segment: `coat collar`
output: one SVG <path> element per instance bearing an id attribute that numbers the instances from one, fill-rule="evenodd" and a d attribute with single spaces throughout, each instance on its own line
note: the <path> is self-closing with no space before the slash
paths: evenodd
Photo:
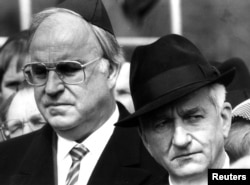
<path id="1" fill-rule="evenodd" d="M 114 133 L 110 142 L 114 142 L 114 145 L 116 145 L 115 149 L 117 149 L 118 156 L 121 157 L 122 165 L 125 166 L 129 166 L 134 165 L 140 162 L 140 149 L 141 141 L 137 128 L 126 128 L 116 127 Z M 125 108 L 122 104 L 118 103 L 118 106 L 120 114 L 119 120 L 121 120 L 130 115 L 130 114 Z M 123 149 L 126 148 L 126 150 Z"/>
<path id="2" fill-rule="evenodd" d="M 150 178 L 151 172 L 148 170 L 141 168 L 142 158 L 146 158 L 147 163 L 154 159 L 148 158 L 149 155 L 143 146 L 137 130 L 136 128 L 124 128 L 116 127 L 96 166 L 87 185 L 106 184 L 111 184 L 109 185 L 117 184 L 121 185 L 124 184 L 136 185 L 141 184 L 145 179 Z M 56 148 L 53 143 L 53 138 L 55 138 L 55 134 L 52 128 L 48 124 L 40 130 L 31 134 L 25 141 L 33 140 L 28 150 L 25 158 L 22 162 L 18 171 L 18 173 L 12 179 L 11 185 L 19 184 L 20 185 L 31 185 L 35 184 L 40 185 L 40 184 L 53 185 L 57 184 L 55 180 L 58 178 L 55 176 L 57 173 L 55 167 L 56 165 L 53 161 L 56 152 L 52 152 Z M 118 106 L 120 114 L 120 120 L 130 114 L 128 112 L 119 102 Z"/>
<path id="3" fill-rule="evenodd" d="M 142 155 L 145 155 L 142 151 L 146 152 L 143 147 L 138 132 L 136 128 L 126 128 L 116 127 L 106 147 L 93 172 L 89 181 L 88 185 L 103 184 L 118 184 L 120 185 L 125 184 L 136 185 L 140 184 L 152 174 L 145 169 L 141 169 L 141 161 Z M 119 120 L 129 115 L 128 111 L 124 108 L 125 107 L 118 102 L 118 106 L 120 114 Z M 148 152 L 146 155 L 149 155 Z"/>
<path id="4" fill-rule="evenodd" d="M 53 132 L 52 128 L 48 125 L 47 125 L 42 128 L 42 129 L 38 131 L 33 133 L 30 136 L 36 135 L 37 133 L 37 137 L 30 137 L 30 139 L 33 139 L 29 148 L 27 151 L 26 156 L 21 163 L 20 167 L 17 174 L 13 176 L 11 184 L 28 185 L 39 184 L 54 185 L 54 178 L 53 173 L 54 175 L 53 155 L 52 140 L 53 136 Z"/>

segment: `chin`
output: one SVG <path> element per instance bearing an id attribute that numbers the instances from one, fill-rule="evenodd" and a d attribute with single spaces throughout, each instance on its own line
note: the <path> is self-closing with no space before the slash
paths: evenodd
<path id="1" fill-rule="evenodd" d="M 175 174 L 178 176 L 187 176 L 196 174 L 200 174 L 205 172 L 207 171 L 207 167 L 203 166 L 205 165 L 199 164 L 188 164 L 183 166 L 179 168 L 176 168 L 175 170 Z"/>
<path id="2" fill-rule="evenodd" d="M 75 123 L 74 125 L 72 121 L 68 120 L 68 122 L 65 118 L 59 117 L 60 118 L 56 117 L 52 117 L 54 118 L 48 119 L 49 123 L 54 129 L 59 130 L 70 130 L 76 127 L 76 126 Z"/>

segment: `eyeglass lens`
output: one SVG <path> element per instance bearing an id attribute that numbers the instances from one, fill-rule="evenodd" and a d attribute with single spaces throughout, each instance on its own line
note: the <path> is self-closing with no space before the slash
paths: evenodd
<path id="1" fill-rule="evenodd" d="M 61 80 L 62 80 L 66 83 L 79 83 L 83 81 L 84 79 L 84 73 L 80 64 L 76 62 L 60 62 L 55 64 L 53 63 L 48 64 L 40 63 L 34 63 L 27 65 L 24 71 L 25 71 L 25 75 L 27 80 L 32 84 L 42 84 L 46 83 L 48 75 L 48 70 L 55 70 Z"/>
<path id="2" fill-rule="evenodd" d="M 22 135 L 38 129 L 45 125 L 46 122 L 45 121 L 40 115 L 33 115 L 29 120 L 29 121 L 24 122 L 20 120 L 10 120 L 6 122 L 4 127 L 0 128 L 1 134 L 4 140 L 6 140 L 10 138 Z"/>

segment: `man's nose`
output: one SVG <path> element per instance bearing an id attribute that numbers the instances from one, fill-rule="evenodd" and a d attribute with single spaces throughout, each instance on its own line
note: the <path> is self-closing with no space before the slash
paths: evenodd
<path id="1" fill-rule="evenodd" d="M 176 125 L 174 131 L 173 135 L 172 144 L 178 147 L 183 148 L 187 147 L 190 143 L 192 138 L 191 137 L 191 136 L 187 130 L 181 125 Z"/>
<path id="2" fill-rule="evenodd" d="M 48 74 L 47 81 L 45 85 L 45 91 L 47 94 L 52 96 L 55 95 L 60 92 L 63 91 L 64 87 L 64 85 L 63 81 L 59 78 L 58 74 L 54 71 L 49 71 Z"/>

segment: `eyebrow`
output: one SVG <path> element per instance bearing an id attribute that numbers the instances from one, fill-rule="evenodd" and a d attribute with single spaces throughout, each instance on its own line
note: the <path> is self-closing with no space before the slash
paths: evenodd
<path id="1" fill-rule="evenodd" d="M 177 107 L 177 111 L 179 115 L 183 116 L 192 115 L 199 112 L 204 113 L 206 113 L 205 109 L 203 107 L 199 106 L 196 107 L 188 109 L 178 109 Z"/>

